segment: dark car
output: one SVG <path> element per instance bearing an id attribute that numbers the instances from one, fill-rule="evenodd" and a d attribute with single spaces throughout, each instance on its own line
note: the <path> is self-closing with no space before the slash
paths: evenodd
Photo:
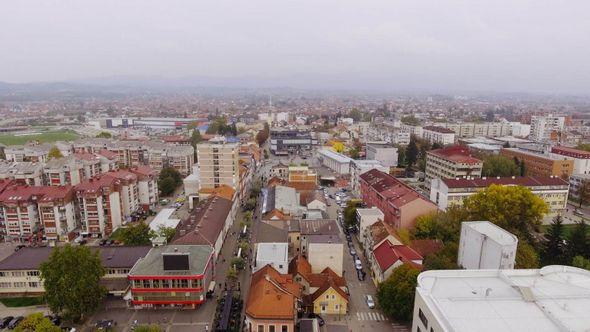
<path id="1" fill-rule="evenodd" d="M 15 329 L 18 325 L 24 318 L 23 316 L 19 316 L 14 318 L 10 321 L 10 322 L 7 327 L 10 329 Z"/>
<path id="2" fill-rule="evenodd" d="M 107 330 L 113 328 L 114 326 L 115 325 L 113 320 L 100 320 L 96 322 L 95 327 L 99 330 Z"/>
<path id="3" fill-rule="evenodd" d="M 317 319 L 320 326 L 324 326 L 325 324 L 325 323 L 324 319 L 320 316 L 314 313 L 310 313 L 308 317 L 310 318 L 314 318 Z"/>
<path id="4" fill-rule="evenodd" d="M 23 248 L 27 246 L 23 244 L 20 244 L 16 246 L 14 250 L 17 251 L 18 251 Z"/>
<path id="5" fill-rule="evenodd" d="M 359 281 L 364 281 L 366 273 L 362 270 L 357 270 L 357 276 Z"/>
<path id="6" fill-rule="evenodd" d="M 12 316 L 7 316 L 0 320 L 0 328 L 6 328 L 10 322 L 14 317 Z"/>

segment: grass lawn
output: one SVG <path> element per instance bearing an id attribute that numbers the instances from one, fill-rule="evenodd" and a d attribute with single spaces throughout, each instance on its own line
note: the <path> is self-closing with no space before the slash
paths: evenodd
<path id="1" fill-rule="evenodd" d="M 0 143 L 6 145 L 21 145 L 33 140 L 37 140 L 43 143 L 49 143 L 57 141 L 68 141 L 77 139 L 79 136 L 76 132 L 69 130 L 59 130 L 55 131 L 40 132 L 39 134 L 16 136 L 13 134 L 4 134 L 0 135 Z"/>
<path id="2" fill-rule="evenodd" d="M 2 302 L 5 306 L 10 307 L 22 307 L 39 305 L 43 305 L 46 303 L 45 302 L 42 297 L 17 297 L 13 298 L 0 298 L 0 302 Z"/>

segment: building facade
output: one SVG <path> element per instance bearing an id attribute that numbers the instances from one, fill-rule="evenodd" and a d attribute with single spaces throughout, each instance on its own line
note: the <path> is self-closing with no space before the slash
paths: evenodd
<path id="1" fill-rule="evenodd" d="M 425 184 L 428 189 L 432 180 L 438 178 L 450 178 L 481 177 L 481 174 L 483 166 L 483 161 L 472 156 L 468 148 L 464 146 L 459 145 L 451 147 L 428 151 L 427 153 L 425 175 Z"/>
<path id="2" fill-rule="evenodd" d="M 457 264 L 462 268 L 467 269 L 513 269 L 515 263 L 518 240 L 516 236 L 494 224 L 488 221 L 474 221 L 472 222 L 462 222 Z"/>
<path id="3" fill-rule="evenodd" d="M 450 145 L 454 143 L 455 137 L 455 131 L 443 127 L 437 126 L 427 126 L 423 128 L 423 138 L 433 144 L 437 143 L 441 145 Z"/>
<path id="4" fill-rule="evenodd" d="M 500 154 L 509 158 L 517 160 L 525 165 L 525 176 L 555 176 L 567 178 L 573 173 L 574 167 L 574 161 L 565 157 L 546 154 L 536 153 L 517 148 L 503 148 L 500 152 Z"/>
<path id="5" fill-rule="evenodd" d="M 551 153 L 557 156 L 563 156 L 567 159 L 573 160 L 574 163 L 573 168 L 572 175 L 579 174 L 590 174 L 590 152 L 563 146 L 555 146 L 551 148 Z"/>
<path id="6" fill-rule="evenodd" d="M 205 189 L 216 188 L 223 184 L 230 186 L 235 190 L 239 191 L 239 185 L 240 181 L 239 172 L 239 143 L 226 143 L 225 139 L 221 137 L 213 139 L 208 142 L 197 145 L 197 154 L 200 180 L 199 183 L 200 187 L 199 190 Z"/>
<path id="7" fill-rule="evenodd" d="M 371 142 L 366 144 L 366 148 L 365 148 L 367 160 L 375 160 L 380 162 L 382 166 L 389 167 L 397 167 L 398 163 L 398 152 L 397 148 L 385 143 L 375 142 Z"/>

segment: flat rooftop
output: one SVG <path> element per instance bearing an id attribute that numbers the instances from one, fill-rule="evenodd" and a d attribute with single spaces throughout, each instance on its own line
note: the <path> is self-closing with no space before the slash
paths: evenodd
<path id="1" fill-rule="evenodd" d="M 421 295 L 445 331 L 477 331 L 481 332 L 494 331 L 586 331 L 590 325 L 590 315 L 587 310 L 590 306 L 590 271 L 566 266 L 547 266 L 540 269 L 514 270 L 435 270 L 423 272 L 418 276 L 417 293 Z"/>
<path id="2" fill-rule="evenodd" d="M 288 261 L 288 243 L 280 243 L 274 242 L 276 243 L 257 243 L 257 253 L 256 260 L 273 261 Z"/>
<path id="3" fill-rule="evenodd" d="M 199 275 L 204 274 L 209 259 L 212 259 L 213 251 L 213 247 L 206 245 L 169 245 L 165 246 L 153 247 L 146 256 L 139 260 L 133 267 L 129 273 L 130 276 L 153 276 L 176 275 Z M 174 254 L 177 253 L 188 253 L 189 257 L 189 270 L 183 271 L 173 270 L 175 271 L 165 271 L 163 264 L 163 254 Z"/>
<path id="4" fill-rule="evenodd" d="M 351 163 L 349 162 L 353 160 L 351 158 L 341 154 L 328 149 L 321 149 L 317 151 L 322 155 L 328 158 L 333 159 L 336 161 L 340 163 Z"/>
<path id="5" fill-rule="evenodd" d="M 510 245 L 518 242 L 518 238 L 516 236 L 500 227 L 488 221 L 473 221 L 471 222 L 462 222 L 462 227 L 467 227 L 472 229 L 480 233 L 485 235 L 497 243 L 504 245 Z"/>

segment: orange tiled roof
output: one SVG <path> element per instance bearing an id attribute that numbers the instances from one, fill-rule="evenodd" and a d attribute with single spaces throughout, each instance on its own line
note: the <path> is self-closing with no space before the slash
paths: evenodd
<path id="1" fill-rule="evenodd" d="M 267 265 L 252 275 L 250 290 L 248 296 L 246 303 L 246 314 L 252 317 L 260 319 L 271 319 L 294 320 L 296 315 L 296 303 L 301 297 L 301 286 L 294 282 L 291 275 L 282 275 L 272 267 Z"/>
<path id="2" fill-rule="evenodd" d="M 199 191 L 199 193 L 220 197 L 227 199 L 231 201 L 232 200 L 235 193 L 235 190 L 231 187 L 227 185 L 223 184 L 216 188 L 204 188 Z"/>

